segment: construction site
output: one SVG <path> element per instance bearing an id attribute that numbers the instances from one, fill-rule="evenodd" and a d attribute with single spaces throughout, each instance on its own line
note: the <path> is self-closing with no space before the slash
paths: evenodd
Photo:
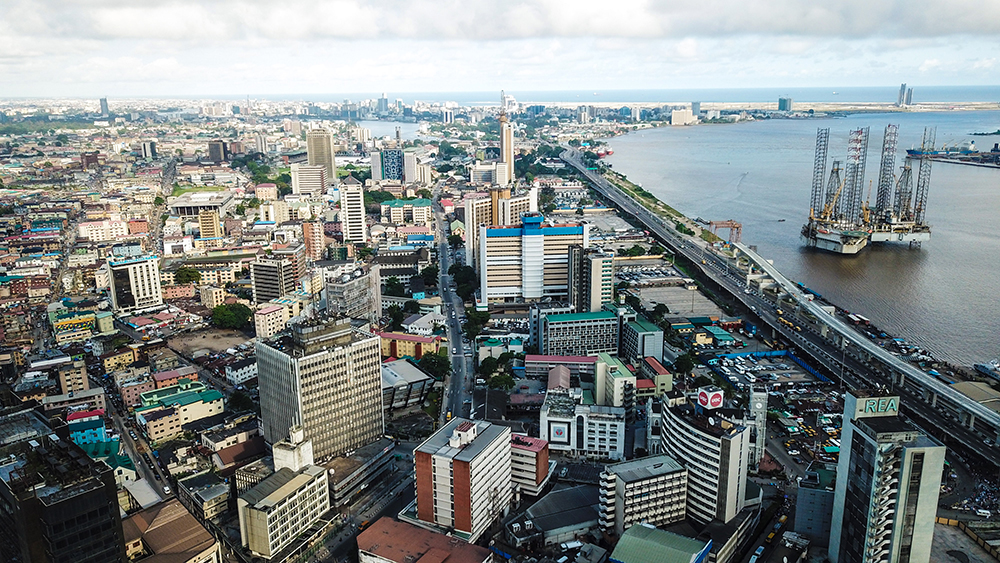
<path id="1" fill-rule="evenodd" d="M 877 186 L 871 181 L 865 186 L 865 176 L 869 139 L 869 127 L 850 131 L 846 161 L 834 160 L 827 176 L 830 128 L 819 128 L 817 134 L 809 218 L 801 233 L 808 246 L 841 254 L 857 254 L 870 243 L 906 243 L 915 248 L 930 238 L 930 227 L 926 222 L 926 209 L 931 173 L 931 159 L 927 155 L 933 151 L 936 128 L 925 128 L 919 156 L 907 156 L 898 174 L 896 168 L 898 125 L 888 124 L 884 132 Z M 913 168 L 917 168 L 917 178 L 914 186 Z M 875 192 L 874 206 L 871 200 L 873 188 Z"/>

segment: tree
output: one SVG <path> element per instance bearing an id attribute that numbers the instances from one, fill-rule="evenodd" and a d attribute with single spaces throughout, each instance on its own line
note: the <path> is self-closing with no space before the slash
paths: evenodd
<path id="1" fill-rule="evenodd" d="M 390 296 L 401 297 L 406 296 L 405 288 L 401 281 L 395 276 L 391 276 L 386 280 L 385 285 L 384 295 Z"/>
<path id="2" fill-rule="evenodd" d="M 175 273 L 174 279 L 176 284 L 182 285 L 190 283 L 199 282 L 201 279 L 201 275 L 199 271 L 191 267 L 181 266 Z"/>
<path id="3" fill-rule="evenodd" d="M 653 309 L 652 313 L 654 318 L 658 319 L 663 317 L 667 314 L 669 314 L 669 308 L 664 303 L 658 303 Z"/>
<path id="4" fill-rule="evenodd" d="M 485 326 L 490 320 L 490 316 L 489 312 L 482 312 L 469 308 L 466 312 L 466 320 L 463 329 L 470 341 L 475 339 L 482 331 Z"/>
<path id="5" fill-rule="evenodd" d="M 489 381 L 489 387 L 493 389 L 501 389 L 505 391 L 509 391 L 514 388 L 515 384 L 514 380 L 511 375 L 504 373 L 493 376 Z"/>
<path id="6" fill-rule="evenodd" d="M 398 331 L 402 330 L 402 323 L 405 318 L 405 314 L 398 304 L 394 304 L 387 308 L 387 313 L 390 319 L 390 331 Z"/>
<path id="7" fill-rule="evenodd" d="M 690 354 L 684 354 L 677 358 L 674 363 L 674 368 L 675 372 L 686 374 L 690 374 L 695 366 L 695 362 Z"/>
<path id="8" fill-rule="evenodd" d="M 415 300 L 412 299 L 405 302 L 402 309 L 404 313 L 414 314 L 419 313 L 420 309 L 419 303 Z"/>
<path id="9" fill-rule="evenodd" d="M 444 354 L 427 353 L 423 355 L 417 364 L 420 368 L 433 377 L 438 380 L 443 380 L 451 370 L 451 363 L 445 352 Z"/>
<path id="10" fill-rule="evenodd" d="M 437 287 L 440 270 L 438 266 L 434 265 L 430 265 L 421 271 L 421 276 L 426 286 L 431 287 Z"/>
<path id="11" fill-rule="evenodd" d="M 253 313 L 249 307 L 239 303 L 229 305 L 225 304 L 215 307 L 212 312 L 212 323 L 219 328 L 225 328 L 240 329 L 247 325 Z"/>
<path id="12" fill-rule="evenodd" d="M 426 199 L 431 199 L 432 197 L 432 193 L 430 190 L 426 189 L 421 189 L 417 191 L 417 193 L 418 197 Z"/>
<path id="13" fill-rule="evenodd" d="M 638 256 L 642 256 L 646 254 L 646 249 L 639 244 L 634 245 L 625 252 L 626 256 L 634 257 Z"/>
<path id="14" fill-rule="evenodd" d="M 153 202 L 155 206 L 160 206 L 164 204 L 165 202 L 163 198 L 159 196 L 157 196 L 154 200 L 154 202 Z"/>
<path id="15" fill-rule="evenodd" d="M 237 216 L 244 216 L 246 212 L 246 207 L 242 204 L 238 204 L 235 209 L 235 212 Z"/>
<path id="16" fill-rule="evenodd" d="M 461 235 L 456 234 L 452 234 L 448 236 L 448 243 L 453 249 L 457 249 L 465 243 Z"/>
<path id="17" fill-rule="evenodd" d="M 255 410 L 255 405 L 252 399 L 244 392 L 240 390 L 236 390 L 229 398 L 228 405 L 230 411 L 236 413 L 251 411 Z"/>
<path id="18" fill-rule="evenodd" d="M 488 356 L 481 361 L 479 365 L 479 372 L 484 376 L 488 377 L 493 375 L 497 370 L 499 366 L 499 361 L 495 358 L 491 356 Z"/>
<path id="19" fill-rule="evenodd" d="M 585 213 L 583 209 L 578 207 L 575 213 L 579 216 L 583 216 Z"/>

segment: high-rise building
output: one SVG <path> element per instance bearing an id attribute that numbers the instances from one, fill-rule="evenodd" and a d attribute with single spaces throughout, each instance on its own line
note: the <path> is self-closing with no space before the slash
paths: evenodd
<path id="1" fill-rule="evenodd" d="M 512 482 L 523 494 L 537 496 L 545 486 L 554 467 L 555 461 L 550 468 L 548 443 L 544 440 L 519 434 L 511 434 L 511 454 Z"/>
<path id="2" fill-rule="evenodd" d="M 290 164 L 291 186 L 293 194 L 302 194 L 312 196 L 317 196 L 325 194 L 327 189 L 328 182 L 327 170 L 325 166 L 319 165 L 305 165 L 297 163 Z"/>
<path id="3" fill-rule="evenodd" d="M 807 468 L 803 477 L 799 482 L 796 503 L 794 530 L 808 539 L 815 545 L 822 546 L 828 546 L 832 522 L 836 480 L 836 464 L 813 461 Z"/>
<path id="4" fill-rule="evenodd" d="M 382 96 L 378 100 L 377 111 L 380 113 L 388 113 L 389 109 L 389 101 L 387 97 L 386 93 L 382 93 Z"/>
<path id="5" fill-rule="evenodd" d="M 473 265 L 477 263 L 477 254 L 479 250 L 479 227 L 483 225 L 520 225 L 522 213 L 538 213 L 538 190 L 534 187 L 519 195 L 512 195 L 510 188 L 500 186 L 490 189 L 489 197 L 468 198 L 464 202 L 467 231 L 465 240 L 467 265 Z"/>
<path id="6" fill-rule="evenodd" d="M 600 248 L 587 248 L 581 245 L 570 247 L 569 263 L 568 300 L 577 312 L 596 312 L 601 310 L 605 304 L 612 303 L 614 298 L 614 269 L 613 264 L 615 255 L 613 251 L 606 251 Z"/>
<path id="7" fill-rule="evenodd" d="M 788 97 L 779 97 L 778 102 L 778 111 L 792 111 L 792 98 Z"/>
<path id="8" fill-rule="evenodd" d="M 92 460 L 77 444 L 70 440 L 68 427 L 60 422 L 55 428 L 36 410 L 23 407 L 0 410 L 0 426 L 3 430 L 3 443 L 0 447 L 0 501 L 4 508 L 0 517 L 0 560 L 7 562 L 38 563 L 60 563 L 65 561 L 124 563 L 126 559 L 114 472 L 105 461 Z"/>
<path id="9" fill-rule="evenodd" d="M 511 472 L 511 428 L 485 422 L 454 418 L 417 447 L 414 452 L 417 516 L 419 520 L 454 530 L 470 543 L 475 543 L 488 527 L 507 513 L 512 497 L 513 490 Z"/>
<path id="10" fill-rule="evenodd" d="M 596 355 L 604 352 L 616 354 L 618 349 L 619 320 L 615 313 L 605 310 L 595 312 L 548 314 L 541 318 L 537 341 L 541 353 L 545 355 L 558 356 L 581 356 Z"/>
<path id="11" fill-rule="evenodd" d="M 103 98 L 100 98 L 100 109 L 101 115 L 106 116 L 110 115 L 109 107 L 107 97 Z"/>
<path id="12" fill-rule="evenodd" d="M 324 224 L 320 221 L 310 221 L 302 224 L 305 253 L 308 260 L 315 261 L 323 260 L 326 246 L 325 241 Z"/>
<path id="13" fill-rule="evenodd" d="M 902 83 L 900 87 L 897 99 L 896 105 L 900 107 L 904 106 L 906 103 L 906 94 L 907 88 L 906 83 Z"/>
<path id="14" fill-rule="evenodd" d="M 201 210 L 198 215 L 200 238 L 204 239 L 209 238 L 218 238 L 223 236 L 218 210 Z"/>
<path id="15" fill-rule="evenodd" d="M 367 240 L 367 229 L 364 199 L 364 190 L 360 183 L 351 177 L 340 186 L 340 216 L 344 241 L 356 244 L 364 244 Z"/>
<path id="16" fill-rule="evenodd" d="M 697 119 L 700 114 L 701 109 L 700 106 L 700 102 L 691 102 L 691 108 L 692 114 L 695 119 Z"/>
<path id="17" fill-rule="evenodd" d="M 656 526 L 664 526 L 684 519 L 686 509 L 688 470 L 668 455 L 656 455 L 636 460 L 622 462 L 606 466 L 600 477 L 600 525 L 602 530 L 619 537 L 629 528 L 636 524 L 643 522 Z"/>
<path id="18" fill-rule="evenodd" d="M 751 463 L 752 467 L 757 467 L 763 458 L 766 447 L 767 431 L 766 424 L 767 420 L 768 398 L 767 390 L 763 388 L 754 388 L 751 392 L 749 408 L 750 412 L 750 417 L 753 422 L 753 439 L 751 451 Z"/>
<path id="19" fill-rule="evenodd" d="M 903 563 L 924 563 L 929 562 L 946 448 L 897 415 L 901 401 L 898 396 L 866 390 L 853 390 L 845 395 L 843 422 L 829 548 L 829 559 L 835 563 Z"/>
<path id="20" fill-rule="evenodd" d="M 907 88 L 905 97 L 904 101 L 904 105 L 908 105 L 906 106 L 912 105 L 913 88 Z"/>
<path id="21" fill-rule="evenodd" d="M 381 284 L 380 269 L 378 264 L 373 264 L 367 268 L 357 268 L 353 272 L 327 280 L 326 289 L 328 312 L 333 315 L 359 319 L 365 319 L 375 323 L 382 315 L 381 296 Z"/>
<path id="22" fill-rule="evenodd" d="M 698 389 L 697 404 L 690 404 L 686 396 L 677 390 L 665 394 L 660 405 L 659 420 L 650 420 L 651 427 L 659 426 L 660 438 L 659 453 L 667 453 L 689 469 L 688 482 L 687 517 L 703 525 L 713 520 L 729 522 L 745 507 L 746 487 L 750 450 L 749 443 L 750 429 L 732 420 L 728 420 L 720 409 L 724 401 L 724 392 L 715 386 Z"/>
<path id="23" fill-rule="evenodd" d="M 326 176 L 329 182 L 335 181 L 336 177 L 335 154 L 335 146 L 333 133 L 325 129 L 314 129 L 308 131 L 306 137 L 308 165 L 320 165 L 326 167 Z"/>
<path id="24" fill-rule="evenodd" d="M 142 144 L 142 157 L 148 159 L 157 157 L 156 142 L 154 141 L 144 141 Z"/>
<path id="25" fill-rule="evenodd" d="M 257 151 L 264 154 L 268 154 L 268 149 L 266 137 L 265 133 L 259 131 L 254 133 L 254 143 Z"/>
<path id="26" fill-rule="evenodd" d="M 545 224 L 542 216 L 537 213 L 524 213 L 520 226 L 479 225 L 477 265 L 480 276 L 481 297 L 483 302 L 500 302 L 520 300 L 563 299 L 568 298 L 569 262 L 569 248 L 576 245 L 589 246 L 589 224 Z"/>
<path id="27" fill-rule="evenodd" d="M 223 162 L 227 159 L 227 150 L 226 143 L 221 140 L 208 141 L 208 160 L 218 163 Z"/>
<path id="28" fill-rule="evenodd" d="M 142 255 L 138 256 L 113 256 L 108 261 L 110 280 L 110 294 L 113 308 L 115 312 L 127 312 L 162 305 L 163 302 L 159 271 L 159 258 L 155 256 Z"/>
<path id="29" fill-rule="evenodd" d="M 256 342 L 263 433 L 266 441 L 272 444 L 288 438 L 290 426 L 302 425 L 304 437 L 312 441 L 315 458 L 323 459 L 342 454 L 374 441 L 383 433 L 383 424 L 379 337 L 353 328 L 349 319 L 325 318 L 291 325 L 289 332 L 280 334 L 270 340 Z"/>
<path id="30" fill-rule="evenodd" d="M 387 180 L 400 182 L 404 181 L 404 151 L 401 149 L 385 149 L 381 151 L 376 151 L 371 153 L 371 176 L 372 180 L 377 182 Z"/>
<path id="31" fill-rule="evenodd" d="M 506 109 L 502 109 L 499 119 L 500 125 L 500 161 L 504 166 L 506 172 L 503 184 L 511 183 L 515 183 L 514 156 L 514 147 L 513 124 L 510 122 L 505 110 Z"/>
<path id="32" fill-rule="evenodd" d="M 250 270 L 254 302 L 261 304 L 293 292 L 298 288 L 298 283 L 303 277 L 305 270 L 305 245 L 299 245 L 294 248 L 274 250 L 269 257 L 263 257 L 250 264 Z"/>

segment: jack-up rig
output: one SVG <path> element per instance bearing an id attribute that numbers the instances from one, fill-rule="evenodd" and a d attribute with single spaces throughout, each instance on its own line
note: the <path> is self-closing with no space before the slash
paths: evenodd
<path id="1" fill-rule="evenodd" d="M 830 128 L 818 128 L 812 186 L 809 221 L 801 230 L 808 246 L 843 254 L 856 254 L 871 242 L 906 242 L 913 248 L 930 239 L 930 226 L 924 221 L 930 181 L 931 161 L 926 155 L 933 151 L 936 128 L 925 128 L 921 147 L 923 156 L 908 156 L 898 177 L 894 174 L 898 133 L 898 126 L 890 124 L 885 128 L 875 203 L 874 207 L 870 206 L 871 187 L 864 194 L 864 179 L 868 148 L 869 127 L 850 131 L 846 164 L 842 170 L 840 161 L 834 159 L 828 178 L 826 174 Z M 913 174 L 914 161 L 918 169 L 916 187 L 914 191 Z"/>

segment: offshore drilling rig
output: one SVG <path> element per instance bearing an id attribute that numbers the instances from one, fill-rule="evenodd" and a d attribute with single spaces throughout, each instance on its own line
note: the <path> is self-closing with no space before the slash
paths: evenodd
<path id="1" fill-rule="evenodd" d="M 864 181 L 869 139 L 869 127 L 850 131 L 846 164 L 841 168 L 841 161 L 835 160 L 827 177 L 829 128 L 818 128 L 811 196 L 809 222 L 801 229 L 807 245 L 842 254 L 857 254 L 871 242 L 904 242 L 915 248 L 930 238 L 930 228 L 925 221 L 925 216 L 931 169 L 931 159 L 926 156 L 907 157 L 898 178 L 895 173 L 898 126 L 889 124 L 884 134 L 875 204 L 870 206 L 871 184 L 866 195 Z M 936 128 L 925 128 L 920 153 L 925 155 L 934 150 Z M 918 169 L 916 190 L 913 183 L 914 162 Z"/>

